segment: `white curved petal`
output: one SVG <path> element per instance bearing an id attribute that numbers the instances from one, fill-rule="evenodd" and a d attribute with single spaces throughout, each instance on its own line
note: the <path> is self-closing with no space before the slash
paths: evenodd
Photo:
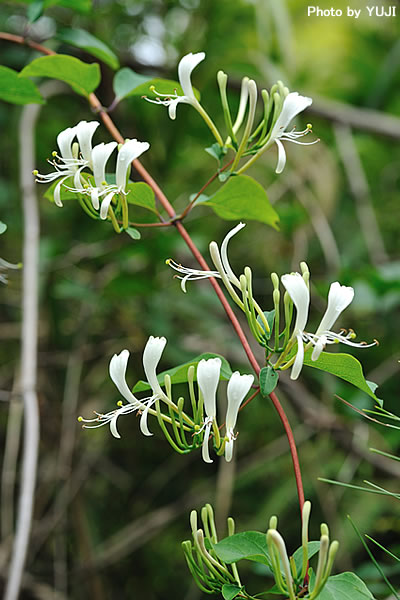
<path id="1" fill-rule="evenodd" d="M 118 153 L 116 172 L 116 184 L 119 189 L 125 190 L 127 171 L 132 161 L 138 158 L 141 154 L 149 149 L 150 145 L 148 142 L 141 142 L 135 139 L 125 141 Z"/>
<path id="2" fill-rule="evenodd" d="M 138 401 L 132 393 L 129 388 L 126 381 L 126 370 L 130 352 L 126 349 L 121 351 L 119 355 L 115 354 L 110 361 L 109 370 L 110 377 L 120 393 L 129 403 L 137 403 Z"/>
<path id="3" fill-rule="evenodd" d="M 272 130 L 270 138 L 272 139 L 279 138 L 283 133 L 293 118 L 312 104 L 312 98 L 302 96 L 296 92 L 292 92 L 285 98 L 281 112 Z"/>
<path id="4" fill-rule="evenodd" d="M 163 394 L 159 383 L 157 379 L 156 370 L 167 341 L 165 337 L 156 337 L 150 336 L 146 344 L 143 354 L 143 366 L 147 380 L 151 387 L 154 394 Z"/>
<path id="5" fill-rule="evenodd" d="M 294 330 L 294 335 L 305 330 L 308 317 L 310 298 L 309 290 L 302 276 L 298 273 L 291 274 L 286 274 L 281 277 L 282 282 L 294 304 L 297 312 Z"/>
<path id="6" fill-rule="evenodd" d="M 107 218 L 110 205 L 115 193 L 116 192 L 112 191 L 106 195 L 102 202 L 100 210 L 100 218 L 104 220 Z"/>
<path id="7" fill-rule="evenodd" d="M 72 150 L 72 141 L 76 134 L 76 127 L 71 127 L 73 128 L 68 128 L 59 133 L 57 137 L 57 143 L 60 150 L 61 157 L 65 159 L 73 159 Z"/>
<path id="8" fill-rule="evenodd" d="M 324 347 L 327 342 L 327 338 L 323 335 L 322 334 L 316 343 L 311 357 L 312 361 L 316 361 L 319 357 L 324 348 Z"/>
<path id="9" fill-rule="evenodd" d="M 205 410 L 207 417 L 216 417 L 216 391 L 219 383 L 221 366 L 221 359 L 217 357 L 206 360 L 202 358 L 197 367 L 197 381 L 203 396 Z"/>
<path id="10" fill-rule="evenodd" d="M 283 170 L 286 164 L 286 152 L 284 146 L 280 140 L 275 138 L 275 142 L 278 148 L 278 160 L 275 172 L 276 174 L 280 174 Z"/>
<path id="11" fill-rule="evenodd" d="M 297 337 L 297 352 L 295 360 L 291 372 L 290 377 L 293 381 L 297 379 L 302 369 L 304 360 L 304 347 L 301 333 Z"/>
<path id="12" fill-rule="evenodd" d="M 221 258 L 224 269 L 230 281 L 236 285 L 240 288 L 240 281 L 236 276 L 231 268 L 228 258 L 227 251 L 228 244 L 231 238 L 242 229 L 245 227 L 246 223 L 239 223 L 238 225 L 228 232 L 223 241 L 221 245 Z"/>
<path id="13" fill-rule="evenodd" d="M 170 100 L 168 106 L 168 113 L 171 120 L 175 120 L 176 118 L 176 112 L 177 106 L 180 102 L 184 102 L 184 97 L 179 97 L 175 99 Z"/>
<path id="14" fill-rule="evenodd" d="M 232 431 L 230 437 L 229 435 L 229 439 L 225 444 L 225 458 L 227 462 L 230 462 L 232 458 L 233 454 L 233 448 L 234 438 L 233 433 Z"/>
<path id="15" fill-rule="evenodd" d="M 150 400 L 147 404 L 147 405 L 141 416 L 140 421 L 140 428 L 143 435 L 147 436 L 151 436 L 153 435 L 148 428 L 147 421 L 148 416 L 150 407 L 151 407 L 154 402 L 154 401 Z"/>
<path id="16" fill-rule="evenodd" d="M 105 167 L 108 160 L 111 154 L 117 145 L 116 141 L 105 144 L 101 143 L 95 146 L 91 152 L 93 173 L 95 181 L 97 187 L 101 188 L 103 183 L 105 179 Z"/>
<path id="17" fill-rule="evenodd" d="M 63 205 L 61 199 L 61 187 L 64 182 L 70 175 L 63 177 L 57 184 L 54 190 L 54 200 L 56 205 L 60 207 L 64 206 Z"/>
<path id="18" fill-rule="evenodd" d="M 74 177 L 74 185 L 75 189 L 79 190 L 83 189 L 83 187 L 81 181 L 81 175 L 80 177 L 81 172 L 84 167 L 81 167 L 75 172 Z"/>
<path id="19" fill-rule="evenodd" d="M 112 435 L 116 438 L 120 439 L 121 437 L 117 429 L 117 420 L 119 415 L 118 412 L 117 412 L 115 416 L 111 419 L 110 424 L 110 431 Z"/>
<path id="20" fill-rule="evenodd" d="M 211 430 L 212 424 L 212 420 L 207 423 L 207 424 L 205 428 L 203 441 L 202 444 L 202 457 L 205 463 L 212 463 L 213 461 L 214 460 L 210 459 L 209 450 L 209 438 Z"/>
<path id="21" fill-rule="evenodd" d="M 178 72 L 179 82 L 182 88 L 184 95 L 191 99 L 196 101 L 191 81 L 191 74 L 193 70 L 205 57 L 205 52 L 194 53 L 190 53 L 184 56 L 180 61 L 178 67 Z"/>
<path id="22" fill-rule="evenodd" d="M 239 409 L 242 402 L 253 384 L 254 379 L 254 375 L 242 375 L 237 371 L 232 374 L 232 375 L 228 383 L 227 392 L 227 399 L 228 403 L 226 417 L 226 431 L 233 430 L 236 424 Z"/>
<path id="23" fill-rule="evenodd" d="M 78 139 L 80 150 L 84 159 L 85 160 L 90 163 L 92 159 L 92 138 L 94 133 L 100 124 L 99 122 L 95 121 L 88 122 L 86 121 L 81 121 L 76 127 L 76 135 Z"/>
<path id="24" fill-rule="evenodd" d="M 91 188 L 91 200 L 93 207 L 95 210 L 99 210 L 100 206 L 99 199 L 99 191 L 97 187 L 93 187 L 95 188 Z"/>
<path id="25" fill-rule="evenodd" d="M 343 310 L 351 303 L 354 297 L 354 290 L 352 287 L 342 286 L 338 281 L 331 284 L 328 296 L 328 303 L 326 311 L 316 332 L 317 336 L 321 332 L 330 330 Z"/>

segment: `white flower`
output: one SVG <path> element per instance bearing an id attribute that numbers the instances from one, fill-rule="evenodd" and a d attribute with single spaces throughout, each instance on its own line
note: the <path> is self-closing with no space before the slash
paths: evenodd
<path id="1" fill-rule="evenodd" d="M 196 280 L 214 277 L 223 279 L 224 283 L 228 282 L 234 285 L 240 289 L 240 281 L 234 273 L 230 265 L 227 252 L 229 240 L 238 232 L 245 227 L 245 223 L 240 223 L 227 233 L 221 245 L 221 253 L 217 244 L 214 240 L 210 244 L 210 253 L 215 265 L 218 270 L 214 271 L 206 271 L 188 268 L 181 265 L 169 258 L 166 262 L 168 265 L 179 273 L 182 277 L 177 274 L 177 278 L 182 280 L 181 285 L 182 290 L 186 293 L 186 282 L 190 280 Z"/>
<path id="2" fill-rule="evenodd" d="M 146 98 L 149 102 L 163 105 L 168 107 L 169 116 L 173 121 L 176 117 L 176 108 L 179 103 L 184 103 L 189 104 L 197 108 L 199 103 L 195 96 L 191 80 L 191 74 L 193 70 L 205 57 L 205 52 L 200 52 L 195 54 L 191 53 L 184 56 L 180 61 L 178 67 L 178 76 L 180 85 L 183 91 L 183 95 L 173 94 L 162 94 L 156 91 L 154 93 L 161 97 L 154 100 Z M 164 96 L 164 100 L 160 99 Z"/>
<path id="3" fill-rule="evenodd" d="M 74 187 L 81 189 L 80 173 L 82 169 L 90 165 L 91 149 L 91 142 L 93 135 L 99 124 L 98 122 L 90 122 L 82 121 L 74 127 L 65 129 L 57 135 L 57 144 L 61 154 L 53 153 L 54 161 L 48 161 L 55 169 L 52 173 L 42 175 L 35 170 L 36 182 L 43 183 L 48 183 L 60 179 L 55 188 L 54 193 L 54 200 L 57 206 L 62 207 L 61 196 L 61 186 L 69 177 L 74 176 Z M 82 156 L 78 156 L 78 152 L 75 152 L 73 148 L 73 140 L 77 135 L 82 152 Z"/>
<path id="4" fill-rule="evenodd" d="M 305 332 L 308 315 L 310 299 L 308 288 L 302 276 L 298 273 L 282 276 L 282 282 L 289 294 L 296 308 L 296 320 L 292 337 L 297 339 L 297 351 L 290 378 L 297 379 L 301 371 L 304 360 L 304 347 L 303 342 L 310 342 L 314 347 L 311 359 L 317 361 L 326 344 L 341 342 L 349 346 L 366 348 L 375 345 L 376 341 L 370 344 L 353 342 L 355 335 L 351 328 L 348 333 L 335 333 L 330 330 L 342 312 L 352 302 L 354 295 L 353 287 L 342 286 L 338 281 L 331 284 L 328 296 L 328 305 L 315 334 Z"/>
<path id="5" fill-rule="evenodd" d="M 117 145 L 117 142 L 111 142 L 107 144 L 101 143 L 90 149 L 91 167 L 93 171 L 95 186 L 87 185 L 83 187 L 80 179 L 74 178 L 75 188 L 67 188 L 76 193 L 90 194 L 93 207 L 97 211 L 100 207 L 99 198 L 107 194 L 110 188 L 105 181 L 105 166 L 111 154 Z"/>
<path id="6" fill-rule="evenodd" d="M 204 435 L 202 447 L 202 456 L 204 461 L 208 463 L 214 462 L 210 458 L 209 453 L 208 442 L 211 430 L 216 414 L 216 393 L 220 378 L 221 362 L 220 358 L 217 357 L 206 360 L 202 358 L 197 367 L 197 382 L 203 396 L 206 416 L 204 424 Z"/>
<path id="7" fill-rule="evenodd" d="M 140 429 L 144 435 L 152 435 L 148 429 L 147 422 L 147 416 L 150 408 L 154 401 L 153 397 L 140 400 L 137 399 L 130 390 L 126 380 L 126 372 L 129 355 L 129 351 L 125 349 L 119 355 L 115 354 L 110 361 L 109 370 L 110 376 L 121 395 L 127 400 L 128 404 L 125 405 L 120 402 L 118 404 L 119 408 L 105 414 L 95 412 L 96 417 L 92 419 L 85 419 L 80 416 L 79 421 L 85 423 L 84 428 L 96 428 L 104 425 L 109 424 L 112 435 L 117 438 L 120 438 L 117 428 L 117 420 L 119 416 L 128 414 L 138 411 L 142 412 L 140 423 Z"/>
<path id="8" fill-rule="evenodd" d="M 102 202 L 100 212 L 100 219 L 106 219 L 108 214 L 108 209 L 115 194 L 127 194 L 126 189 L 127 172 L 133 160 L 137 159 L 141 154 L 149 149 L 150 145 L 148 142 L 141 142 L 135 139 L 125 141 L 118 153 L 116 171 L 116 185 L 107 186 L 107 194 Z"/>
<path id="9" fill-rule="evenodd" d="M 227 462 L 231 461 L 233 452 L 233 443 L 236 438 L 234 431 L 240 406 L 251 387 L 254 380 L 254 375 L 242 375 L 237 371 L 232 374 L 232 375 L 229 381 L 227 391 L 227 396 L 228 404 L 226 416 L 226 434 L 227 440 L 225 444 L 225 457 Z"/>
<path id="10" fill-rule="evenodd" d="M 286 95 L 281 112 L 276 121 L 268 138 L 268 147 L 274 142 L 278 145 L 278 161 L 276 169 L 277 174 L 282 172 L 286 163 L 286 153 L 282 141 L 288 141 L 299 144 L 310 145 L 318 142 L 320 140 L 315 140 L 312 142 L 301 142 L 297 140 L 312 131 L 309 125 L 305 130 L 297 132 L 294 127 L 291 131 L 286 131 L 286 129 L 293 118 L 312 104 L 312 99 L 298 94 L 298 92 L 293 92 Z"/>
<path id="11" fill-rule="evenodd" d="M 143 366 L 147 380 L 152 389 L 154 396 L 164 396 L 164 393 L 161 388 L 157 378 L 156 370 L 167 342 L 166 337 L 156 337 L 150 336 L 146 344 L 143 354 Z"/>

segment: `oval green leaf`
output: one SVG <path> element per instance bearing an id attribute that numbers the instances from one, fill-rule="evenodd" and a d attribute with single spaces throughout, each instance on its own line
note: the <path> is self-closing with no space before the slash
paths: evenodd
<path id="1" fill-rule="evenodd" d="M 262 368 L 260 372 L 259 378 L 260 386 L 260 391 L 263 397 L 268 397 L 270 393 L 274 390 L 277 385 L 279 378 L 278 374 L 271 366 L 267 366 Z"/>
<path id="2" fill-rule="evenodd" d="M 172 383 L 183 383 L 187 382 L 187 376 L 188 368 L 192 365 L 196 367 L 200 360 L 218 357 L 222 361 L 220 376 L 220 380 L 228 380 L 232 374 L 232 370 L 229 363 L 224 357 L 217 354 L 209 353 L 203 353 L 190 361 L 161 373 L 156 377 L 162 386 L 164 382 L 165 375 L 170 375 Z M 150 385 L 145 381 L 139 380 L 133 388 L 133 393 L 144 391 L 150 389 Z M 194 379 L 196 382 L 196 371 L 195 373 Z"/>
<path id="3" fill-rule="evenodd" d="M 54 55 L 41 57 L 36 59 L 29 64 L 21 71 L 20 76 L 25 77 L 47 77 L 63 81 L 69 84 L 77 93 L 86 97 L 98 87 L 101 78 L 99 65 L 97 63 L 87 64 L 74 57 L 60 54 L 61 55 Z"/>
<path id="4" fill-rule="evenodd" d="M 374 597 L 365 584 L 358 576 L 350 572 L 347 572 L 329 577 L 327 582 L 322 591 L 318 596 L 318 600 L 374 600 Z"/>
<path id="5" fill-rule="evenodd" d="M 38 104 L 42 104 L 45 102 L 35 84 L 31 81 L 21 77 L 17 72 L 12 69 L 5 66 L 0 66 L 0 99 L 11 103 L 20 105 L 32 103 Z"/>
<path id="6" fill-rule="evenodd" d="M 66 28 L 61 30 L 57 34 L 57 39 L 63 42 L 82 49 L 91 54 L 115 70 L 119 68 L 119 62 L 117 57 L 113 51 L 103 42 L 85 30 L 83 29 L 74 29 Z"/>
<path id="7" fill-rule="evenodd" d="M 242 588 L 232 584 L 224 584 L 221 590 L 224 600 L 232 600 L 241 592 Z"/>
<path id="8" fill-rule="evenodd" d="M 128 193 L 127 198 L 128 204 L 139 206 L 151 211 L 157 214 L 155 203 L 155 195 L 153 189 L 149 185 L 144 182 L 130 182 L 127 186 Z"/>
<path id="9" fill-rule="evenodd" d="M 151 78 L 137 73 L 128 67 L 124 67 L 117 72 L 114 78 L 113 83 L 113 89 L 117 100 L 119 101 L 128 96 L 132 94 L 136 88 L 147 82 L 151 80 Z"/>
<path id="10" fill-rule="evenodd" d="M 260 184 L 250 177 L 245 175 L 231 177 L 220 189 L 203 204 L 211 207 L 217 215 L 226 220 L 255 220 L 267 224 L 278 230 L 278 223 L 279 219 L 278 215 L 270 203 L 264 189 Z"/>
<path id="11" fill-rule="evenodd" d="M 222 540 L 213 546 L 213 548 L 219 559 L 228 564 L 244 559 L 264 564 L 270 567 L 270 561 L 266 539 L 266 534 L 254 531 L 249 531 L 241 533 L 235 534 Z"/>

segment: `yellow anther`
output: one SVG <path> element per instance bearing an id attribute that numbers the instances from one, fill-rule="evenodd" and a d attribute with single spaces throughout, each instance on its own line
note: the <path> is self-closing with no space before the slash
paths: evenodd
<path id="1" fill-rule="evenodd" d="M 83 417 L 81 416 L 80 416 L 77 418 L 78 422 L 82 422 L 83 421 Z"/>
<path id="2" fill-rule="evenodd" d="M 53 157 L 56 157 L 57 156 L 57 152 L 55 151 L 53 151 L 52 154 Z"/>
<path id="3" fill-rule="evenodd" d="M 121 400 L 117 402 L 117 406 L 122 407 L 123 406 L 123 402 Z"/>
<path id="4" fill-rule="evenodd" d="M 151 85 L 149 89 L 150 89 L 151 92 L 155 93 L 155 86 L 153 85 Z"/>
<path id="5" fill-rule="evenodd" d="M 165 264 L 169 266 L 171 262 L 171 259 L 169 258 L 165 260 Z"/>
<path id="6" fill-rule="evenodd" d="M 32 171 L 32 173 L 35 177 L 36 176 L 39 174 L 38 169 L 37 171 L 36 169 Z"/>

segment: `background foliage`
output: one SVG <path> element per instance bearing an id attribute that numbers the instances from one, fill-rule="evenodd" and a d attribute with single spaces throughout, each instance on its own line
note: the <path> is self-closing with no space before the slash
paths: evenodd
<path id="1" fill-rule="evenodd" d="M 153 438 L 143 438 L 134 417 L 120 419 L 121 440 L 112 439 L 107 430 L 81 431 L 75 416 L 113 408 L 118 395 L 107 374 L 110 356 L 126 347 L 131 351 L 128 378 L 132 385 L 143 376 L 140 355 L 149 334 L 168 337 L 162 368 L 168 368 L 209 350 L 221 354 L 243 372 L 250 372 L 238 342 L 207 282 L 190 283 L 185 297 L 164 260 L 169 257 L 195 267 L 185 246 L 174 230 L 144 230 L 140 243 L 114 233 L 109 225 L 88 219 L 74 201 L 59 209 L 43 198 L 41 205 L 41 240 L 39 382 L 41 421 L 40 471 L 25 598 L 44 597 L 47 589 L 56 589 L 60 598 L 163 597 L 171 589 L 175 597 L 194 600 L 202 595 L 192 585 L 178 542 L 189 537 L 188 512 L 207 501 L 215 504 L 221 528 L 228 513 L 236 517 L 238 529 L 266 529 L 271 514 L 279 513 L 281 529 L 292 550 L 299 545 L 299 531 L 291 527 L 297 510 L 293 476 L 285 438 L 276 414 L 266 400 L 258 398 L 240 416 L 236 463 L 205 465 L 199 455 L 175 456 L 157 430 Z M 307 18 L 305 0 L 239 0 L 99 1 L 47 2 L 44 15 L 29 25 L 26 3 L 1 3 L 1 30 L 25 35 L 91 64 L 93 56 L 68 44 L 65 29 L 84 28 L 113 49 L 121 65 L 144 75 L 176 78 L 176 63 L 185 52 L 205 50 L 208 58 L 196 69 L 194 81 L 210 114 L 220 111 L 215 75 L 219 68 L 230 74 L 234 102 L 238 102 L 238 83 L 244 74 L 255 78 L 261 88 L 281 78 L 290 88 L 315 98 L 308 115 L 321 142 L 308 148 L 289 146 L 287 167 L 279 179 L 274 172 L 277 157 L 273 148 L 250 172 L 265 187 L 280 217 L 280 232 L 251 221 L 231 245 L 232 264 L 253 267 L 255 295 L 267 309 L 272 298 L 268 272 L 297 269 L 299 260 L 307 260 L 312 274 L 312 316 L 317 325 L 331 280 L 355 287 L 356 297 L 339 324 L 356 327 L 360 339 L 379 338 L 380 347 L 353 353 L 362 360 L 368 379 L 378 382 L 385 407 L 396 412 L 398 396 L 398 337 L 400 294 L 399 224 L 400 212 L 398 199 L 400 119 L 386 127 L 386 115 L 397 115 L 400 109 L 398 20 L 394 18 Z M 313 526 L 324 519 L 341 545 L 336 567 L 341 570 L 356 569 L 379 599 L 387 594 L 344 517 L 349 512 L 360 528 L 395 551 L 399 549 L 399 524 L 393 499 L 327 486 L 318 476 L 358 483 L 366 478 L 397 492 L 399 469 L 389 460 L 367 452 L 370 445 L 396 454 L 399 444 L 398 432 L 370 424 L 337 400 L 337 394 L 360 408 L 372 406 L 368 396 L 321 372 L 304 368 L 301 381 L 289 387 L 283 376 L 278 391 L 295 429 L 308 499 L 313 500 Z M 207 128 L 190 107 L 179 106 L 176 122 L 169 121 L 166 111 L 131 96 L 120 103 L 111 114 L 125 136 L 150 141 L 152 150 L 142 160 L 179 211 L 215 170 L 215 162 L 203 149 L 211 144 Z M 17 131 L 21 108 L 0 103 L 0 125 L 3 133 L 0 209 L 9 230 L 1 237 L 1 256 L 15 263 L 21 259 L 21 223 Z M 14 271 L 1 291 L 0 428 L 3 448 L 7 432 L 18 440 L 18 416 L 8 421 L 10 399 L 18 376 L 20 303 L 20 272 Z M 59 130 L 93 117 L 84 98 L 62 88 L 42 109 L 37 130 L 37 168 L 44 173 Z M 204 206 L 191 213 L 186 226 L 204 253 L 211 239 L 221 240 L 230 226 Z M 2 63 L 18 71 L 37 55 L 32 50 L 1 41 Z M 12 518 L 12 497 L 3 496 L 1 574 L 5 576 Z M 112 103 L 113 66 L 100 61 L 102 81 L 96 92 L 105 107 Z M 248 590 L 270 587 L 256 565 L 248 564 Z M 382 556 L 395 582 L 400 570 Z M 95 140 L 110 141 L 104 128 Z"/>

